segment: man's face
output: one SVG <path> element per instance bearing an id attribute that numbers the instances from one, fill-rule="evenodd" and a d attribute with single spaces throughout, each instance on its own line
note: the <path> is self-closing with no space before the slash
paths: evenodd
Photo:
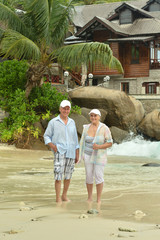
<path id="1" fill-rule="evenodd" d="M 70 111 L 70 107 L 68 106 L 64 107 L 65 108 L 61 107 L 60 108 L 60 113 L 62 116 L 63 117 L 67 117 L 69 115 Z"/>

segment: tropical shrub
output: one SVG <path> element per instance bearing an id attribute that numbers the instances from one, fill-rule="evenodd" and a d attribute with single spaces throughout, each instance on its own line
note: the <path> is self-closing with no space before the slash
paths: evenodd
<path id="1" fill-rule="evenodd" d="M 63 94 L 59 92 L 53 87 L 48 83 L 44 84 L 40 87 L 33 88 L 31 93 L 29 99 L 25 96 L 24 86 L 20 82 L 16 85 L 13 79 L 12 84 L 8 86 L 6 92 L 5 90 L 6 84 L 1 85 L 1 95 L 4 98 L 0 100 L 0 104 L 1 108 L 9 113 L 9 117 L 6 117 L 2 123 L 0 123 L 0 139 L 2 142 L 15 143 L 24 147 L 27 147 L 32 139 L 42 137 L 39 129 L 35 127 L 35 123 L 42 119 L 46 119 L 50 120 L 52 114 L 58 115 L 59 106 L 61 101 L 67 98 L 67 94 Z M 75 112 L 80 113 L 80 107 L 76 106 L 73 106 L 72 111 Z M 19 67 L 14 70 L 13 76 L 17 76 L 16 72 Z M 17 88 L 16 90 L 17 85 L 23 89 Z M 11 72 L 9 67 L 8 68 L 8 72 Z M 9 63 L 9 66 L 13 65 Z"/>
<path id="2" fill-rule="evenodd" d="M 25 91 L 20 90 L 22 89 L 17 89 L 13 94 L 12 92 L 8 98 L 9 99 L 3 99 L 5 100 L 1 101 L 1 105 L 2 109 L 6 109 L 6 107 L 9 113 L 9 117 L 6 117 L 2 123 L 0 123 L 0 138 L 2 142 L 15 142 L 20 141 L 20 139 L 24 136 L 25 136 L 27 140 L 29 136 L 32 135 L 35 137 L 38 137 L 38 130 L 34 128 L 34 123 L 40 120 L 40 116 L 38 116 L 34 109 L 36 107 L 36 103 L 35 102 L 31 103 L 26 99 L 25 95 Z"/>
<path id="3" fill-rule="evenodd" d="M 8 60 L 0 63 L 0 97 L 2 98 L 9 97 L 9 95 L 15 92 L 18 88 L 22 90 L 25 90 L 25 86 L 27 81 L 27 78 L 26 73 L 29 66 L 28 65 L 26 61 L 10 60 Z"/>
<path id="4" fill-rule="evenodd" d="M 40 114 L 42 113 L 42 117 L 43 119 L 47 119 L 49 120 L 53 112 L 55 114 L 53 115 L 58 115 L 59 109 L 60 104 L 62 100 L 68 99 L 68 95 L 67 93 L 63 94 L 60 91 L 59 93 L 55 87 L 52 87 L 50 83 L 44 83 L 41 87 L 37 87 L 33 88 L 29 97 L 30 102 L 34 102 L 36 107 L 35 108 L 36 112 Z M 72 112 L 76 113 L 81 114 L 81 109 L 80 107 L 76 105 L 74 107 L 72 104 L 71 114 Z"/>
<path id="5" fill-rule="evenodd" d="M 7 111 L 10 117 L 6 117 L 2 123 L 0 123 L 0 141 L 5 142 L 18 143 L 23 142 L 25 147 L 29 142 L 31 138 L 37 138 L 42 137 L 39 131 L 35 126 L 35 123 L 45 118 L 50 120 L 52 114 L 58 115 L 60 102 L 65 99 L 69 99 L 67 94 L 63 94 L 57 91 L 56 88 L 52 87 L 50 83 L 44 83 L 41 87 L 37 87 L 33 88 L 29 98 L 26 98 L 25 93 L 25 87 L 27 80 L 26 73 L 28 69 L 28 64 L 26 61 L 8 60 L 0 63 L 0 106 L 2 110 Z M 80 113 L 80 109 L 78 106 L 74 106 L 72 111 Z"/>
<path id="6" fill-rule="evenodd" d="M 29 97 L 30 102 L 35 102 L 36 106 L 37 104 L 36 111 L 40 113 L 43 112 L 43 113 L 48 111 L 48 110 L 52 112 L 53 113 L 58 113 L 59 107 L 61 101 L 68 98 L 68 95 L 66 94 L 63 95 L 62 93 L 58 92 L 56 88 L 51 86 L 51 84 L 49 83 L 44 83 L 41 87 L 37 87 L 33 88 L 31 93 Z"/>

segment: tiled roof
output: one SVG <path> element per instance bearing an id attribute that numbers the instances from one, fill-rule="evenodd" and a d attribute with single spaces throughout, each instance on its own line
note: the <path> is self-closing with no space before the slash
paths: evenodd
<path id="1" fill-rule="evenodd" d="M 83 26 L 96 16 L 102 17 L 103 18 L 107 18 L 115 13 L 115 9 L 121 5 L 123 3 L 121 2 L 111 2 L 113 3 L 95 4 L 91 5 L 75 6 L 75 12 L 73 16 L 73 22 L 75 26 L 83 27 Z M 147 0 L 139 0 L 135 1 L 129 1 L 129 4 L 131 4 L 136 7 L 139 8 L 141 8 L 146 5 L 147 1 Z M 126 2 L 127 4 L 128 2 L 128 1 Z"/>
<path id="2" fill-rule="evenodd" d="M 145 15 L 146 16 L 151 17 L 151 16 L 150 12 L 148 12 L 142 9 L 141 8 L 134 5 L 130 4 L 130 0 L 129 2 L 125 2 L 121 4 L 121 6 L 118 7 L 118 9 L 116 9 L 115 10 L 116 13 L 120 7 L 121 9 L 123 6 L 123 5 L 127 5 L 129 8 L 133 9 L 133 10 Z"/>
<path id="3" fill-rule="evenodd" d="M 92 5 L 80 6 L 82 11 L 81 14 L 81 21 L 83 18 L 83 27 L 77 32 L 76 36 L 79 36 L 84 37 L 85 34 L 88 29 L 94 25 L 96 21 L 98 22 L 115 33 L 123 36 L 130 37 L 128 36 L 149 35 L 156 34 L 160 33 L 160 11 L 156 12 L 148 12 L 138 7 L 140 7 L 145 6 L 147 1 L 145 0 L 141 0 L 139 1 L 131 1 L 125 3 L 125 4 L 121 2 L 102 4 Z M 112 20 L 110 21 L 106 19 L 108 14 L 112 11 L 113 13 L 119 7 L 124 5 L 127 5 L 135 11 L 137 11 L 146 17 L 137 19 L 131 24 L 119 24 L 119 20 Z M 96 16 L 94 16 L 95 11 L 96 9 Z M 85 22 L 86 20 L 86 24 L 84 24 Z"/>
<path id="4" fill-rule="evenodd" d="M 160 19 L 160 11 L 155 11 L 153 12 L 149 12 L 152 17 Z"/>
<path id="5" fill-rule="evenodd" d="M 129 35 L 138 35 L 155 34 L 160 33 L 160 21 L 159 19 L 151 18 L 153 19 L 147 18 L 148 19 L 144 18 L 145 19 L 139 19 L 135 20 L 133 24 L 123 24 L 122 23 L 121 28 L 127 32 L 128 32 Z"/>
<path id="6" fill-rule="evenodd" d="M 84 34 L 85 36 L 85 33 L 95 21 L 96 21 L 100 22 L 103 26 L 109 29 L 117 34 L 125 36 L 145 35 L 148 35 L 160 33 L 160 19 L 152 18 L 142 18 L 135 20 L 133 24 L 122 24 L 120 25 L 118 20 L 113 22 L 110 21 L 106 19 L 98 17 L 94 17 L 90 22 L 86 24 L 83 28 L 76 33 L 76 36 L 81 36 L 82 38 Z"/>
<path id="7" fill-rule="evenodd" d="M 86 30 L 96 22 L 96 21 L 100 23 L 107 28 L 111 29 L 111 31 L 115 32 L 115 33 L 124 35 L 128 35 L 128 31 L 127 33 L 126 30 L 120 27 L 121 26 L 104 18 L 99 17 L 95 16 L 92 20 L 87 23 L 83 28 L 76 33 L 76 36 L 83 36 Z"/>

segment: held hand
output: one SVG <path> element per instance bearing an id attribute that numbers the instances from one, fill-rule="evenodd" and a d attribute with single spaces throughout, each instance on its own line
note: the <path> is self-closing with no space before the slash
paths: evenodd
<path id="1" fill-rule="evenodd" d="M 76 155 L 75 160 L 75 164 L 79 163 L 79 149 L 76 149 Z"/>
<path id="2" fill-rule="evenodd" d="M 75 164 L 79 163 L 79 160 L 76 156 L 75 160 Z"/>
<path id="3" fill-rule="evenodd" d="M 48 145 L 56 154 L 57 150 L 57 146 L 52 143 L 49 143 Z"/>
<path id="4" fill-rule="evenodd" d="M 93 149 L 96 150 L 100 149 L 100 145 L 99 145 L 95 143 L 93 145 Z"/>
<path id="5" fill-rule="evenodd" d="M 52 148 L 55 153 L 57 152 L 57 146 L 55 145 L 53 145 Z"/>

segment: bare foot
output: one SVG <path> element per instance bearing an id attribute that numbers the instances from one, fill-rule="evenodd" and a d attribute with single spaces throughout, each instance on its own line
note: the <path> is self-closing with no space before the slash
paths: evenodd
<path id="1" fill-rule="evenodd" d="M 56 198 L 56 203 L 62 203 L 62 199 L 59 197 Z"/>
<path id="2" fill-rule="evenodd" d="M 88 210 L 91 210 L 92 208 L 93 202 L 91 201 L 87 201 L 88 206 Z"/>
<path id="3" fill-rule="evenodd" d="M 99 202 L 97 202 L 97 210 L 100 216 L 101 214 L 101 201 Z"/>
<path id="4" fill-rule="evenodd" d="M 68 202 L 72 201 L 66 197 L 63 197 L 62 195 L 62 201 Z"/>
<path id="5" fill-rule="evenodd" d="M 87 202 L 90 203 L 94 200 L 91 199 L 87 199 Z"/>

